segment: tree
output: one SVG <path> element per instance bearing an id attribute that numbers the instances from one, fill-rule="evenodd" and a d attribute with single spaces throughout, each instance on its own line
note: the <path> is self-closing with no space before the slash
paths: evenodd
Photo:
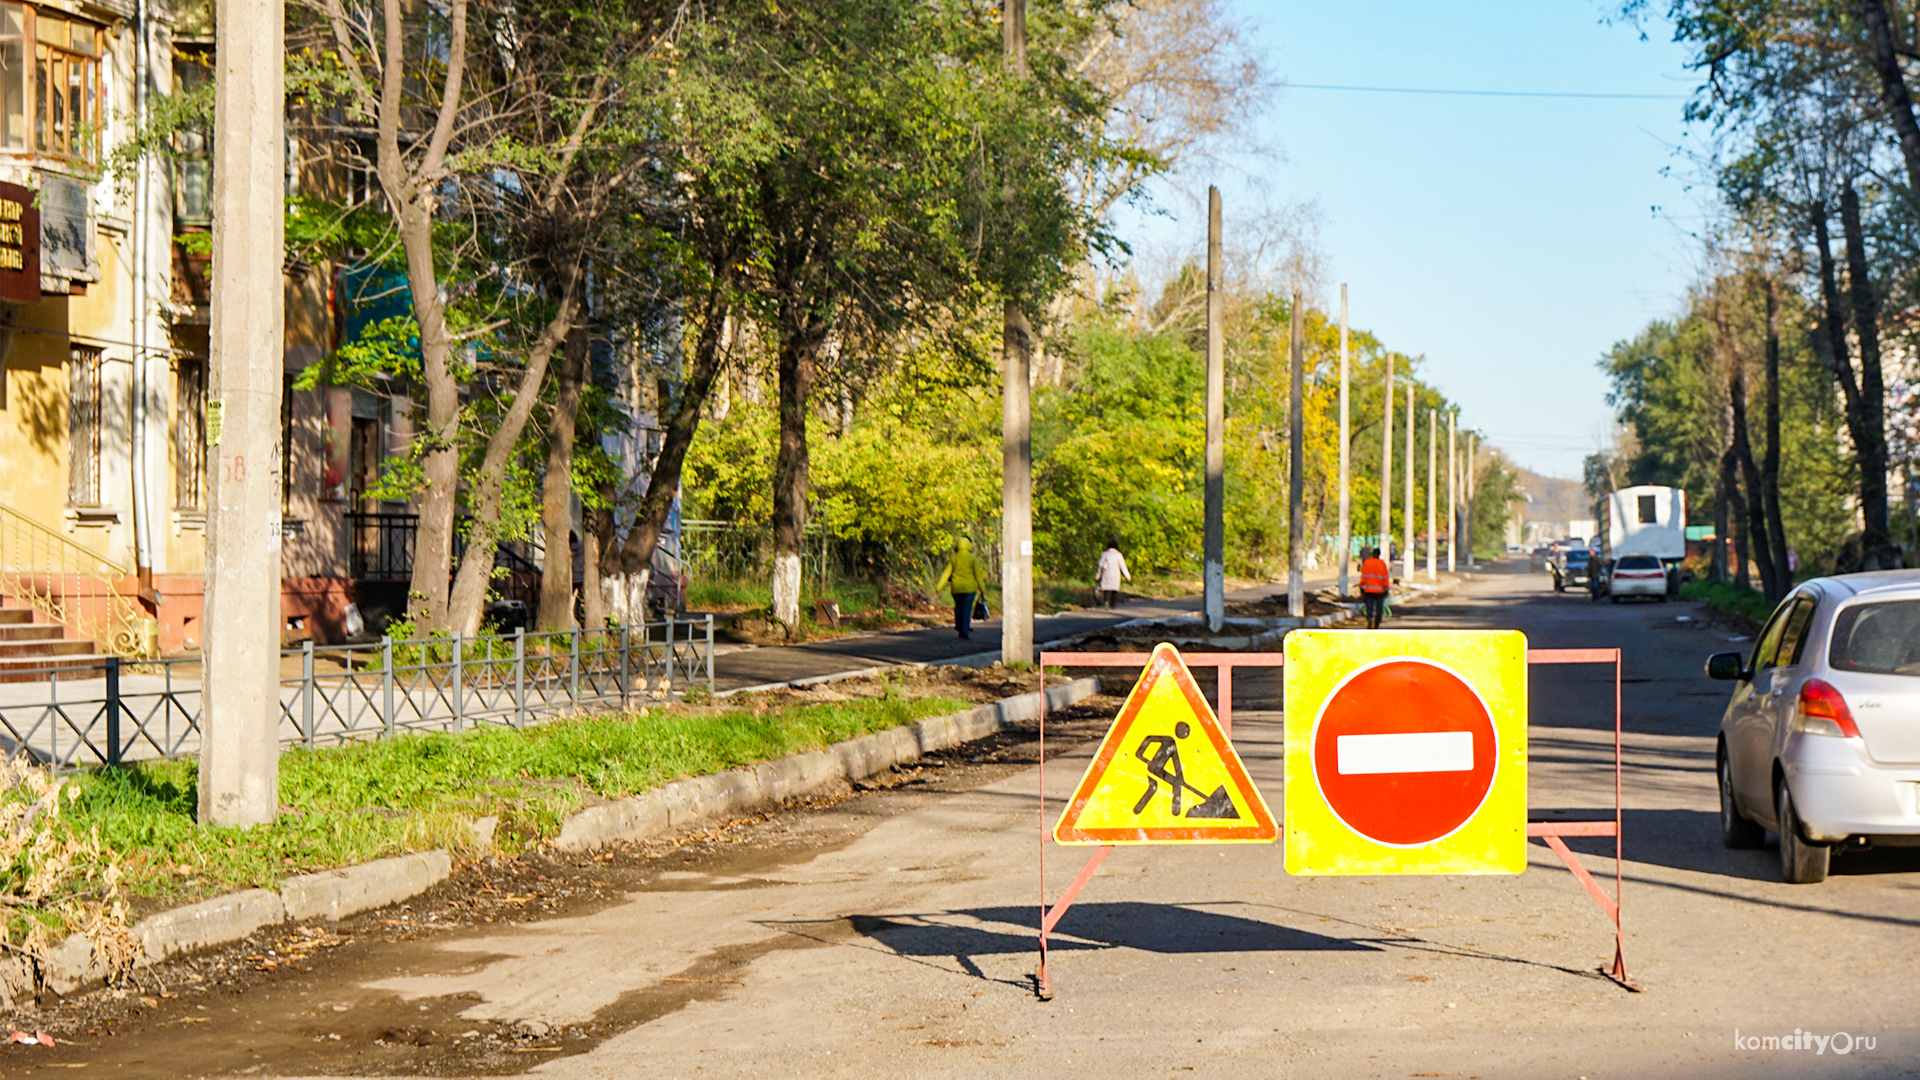
<path id="1" fill-rule="evenodd" d="M 627 152 L 633 130 L 619 125 L 622 97 L 645 83 L 627 68 L 655 41 L 651 12 L 641 7 L 593 10 L 452 0 L 443 8 L 382 0 L 377 22 L 338 0 L 311 0 L 319 21 L 304 29 L 311 69 L 304 82 L 328 89 L 350 123 L 371 126 L 371 155 L 346 149 L 374 174 L 391 227 L 394 260 L 405 278 L 416 332 L 414 376 L 426 392 L 425 423 L 406 463 L 420 512 L 408 613 L 420 630 L 478 631 L 498 541 L 510 530 L 502 518 L 522 435 L 540 397 L 548 365 L 575 325 L 601 228 L 640 162 Z M 450 573 L 458 510 L 468 511 L 466 549 L 456 576 Z M 392 350 L 361 357 L 395 367 Z M 463 405 L 462 392 L 475 385 L 484 392 Z"/>

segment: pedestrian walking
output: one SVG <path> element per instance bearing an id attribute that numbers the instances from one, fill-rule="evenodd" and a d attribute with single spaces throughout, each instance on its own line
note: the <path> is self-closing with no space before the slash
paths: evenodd
<path id="1" fill-rule="evenodd" d="M 1363 551 L 1360 578 L 1360 589 L 1369 629 L 1378 629 L 1382 619 L 1384 606 L 1390 589 L 1391 577 L 1388 563 L 1380 557 L 1379 548 L 1368 548 Z"/>
<path id="2" fill-rule="evenodd" d="M 1131 575 L 1124 558 L 1117 546 L 1117 542 L 1111 540 L 1100 556 L 1096 572 L 1097 587 L 1107 608 L 1112 609 L 1118 602 L 1122 580 L 1131 581 Z"/>
<path id="3" fill-rule="evenodd" d="M 936 591 L 946 589 L 951 592 L 954 604 L 954 624 L 959 639 L 970 639 L 975 604 L 984 590 L 984 581 L 969 538 L 962 536 L 956 541 L 953 553 L 935 585 Z"/>

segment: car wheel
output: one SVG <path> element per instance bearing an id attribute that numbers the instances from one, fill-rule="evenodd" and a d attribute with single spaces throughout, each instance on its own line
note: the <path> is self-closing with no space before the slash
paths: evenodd
<path id="1" fill-rule="evenodd" d="M 1618 604 L 1622 601 L 1622 597 L 1618 595 L 1615 595 L 1610 597 L 1612 603 Z"/>
<path id="2" fill-rule="evenodd" d="M 1787 785 L 1781 781 L 1776 796 L 1777 820 L 1779 827 L 1779 847 L 1783 882 L 1795 884 L 1820 883 L 1828 877 L 1832 847 L 1828 845 L 1811 843 L 1805 839 Z"/>
<path id="3" fill-rule="evenodd" d="M 1746 817 L 1739 809 L 1734 794 L 1730 762 L 1723 743 L 1718 756 L 1717 771 L 1720 800 L 1720 823 L 1724 846 L 1733 849 L 1754 849 L 1764 844 L 1764 828 Z"/>
<path id="4" fill-rule="evenodd" d="M 1664 592 L 1657 597 L 1657 602 L 1665 604 L 1668 600 L 1668 596 Z"/>

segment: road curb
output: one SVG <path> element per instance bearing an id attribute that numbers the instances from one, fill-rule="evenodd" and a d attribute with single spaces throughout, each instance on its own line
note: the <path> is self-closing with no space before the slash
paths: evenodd
<path id="1" fill-rule="evenodd" d="M 592 850 L 610 843 L 648 839 L 688 825 L 774 805 L 829 788 L 839 781 L 854 782 L 917 759 L 924 754 L 977 739 L 1040 715 L 1041 691 L 1034 691 L 956 713 L 928 719 L 835 743 L 822 751 L 814 751 L 725 772 L 674 781 L 651 792 L 591 807 L 569 819 L 552 845 L 566 851 Z M 1087 677 L 1045 690 L 1047 709 L 1061 708 L 1098 694 L 1098 679 Z"/>
<path id="2" fill-rule="evenodd" d="M 718 773 L 676 780 L 645 793 L 588 807 L 566 819 L 552 845 L 562 851 L 592 850 L 611 842 L 646 839 L 693 824 L 785 802 L 848 781 L 860 780 L 930 752 L 980 738 L 1040 714 L 1042 690 L 836 743 L 822 751 L 811 751 Z M 453 869 L 450 852 L 436 849 L 285 879 L 279 890 L 249 889 L 158 912 L 129 928 L 138 950 L 136 968 L 181 954 L 242 940 L 261 929 L 287 922 L 340 918 L 407 900 L 446 879 Z M 62 996 L 101 984 L 111 973 L 88 939 L 75 933 L 51 950 L 40 974 L 46 986 Z M 34 992 L 35 969 L 29 961 L 11 958 L 0 966 L 0 1009 Z M 1062 708 L 1098 694 L 1098 679 L 1083 678 L 1044 690 L 1048 710 Z"/>

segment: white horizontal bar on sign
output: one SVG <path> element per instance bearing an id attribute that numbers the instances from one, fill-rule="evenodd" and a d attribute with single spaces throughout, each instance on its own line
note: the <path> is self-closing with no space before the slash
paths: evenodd
<path id="1" fill-rule="evenodd" d="M 1337 770 L 1341 775 L 1395 773 L 1468 771 L 1473 768 L 1473 733 L 1469 731 L 1431 732 L 1355 735 L 1338 736 L 1336 742 Z"/>

